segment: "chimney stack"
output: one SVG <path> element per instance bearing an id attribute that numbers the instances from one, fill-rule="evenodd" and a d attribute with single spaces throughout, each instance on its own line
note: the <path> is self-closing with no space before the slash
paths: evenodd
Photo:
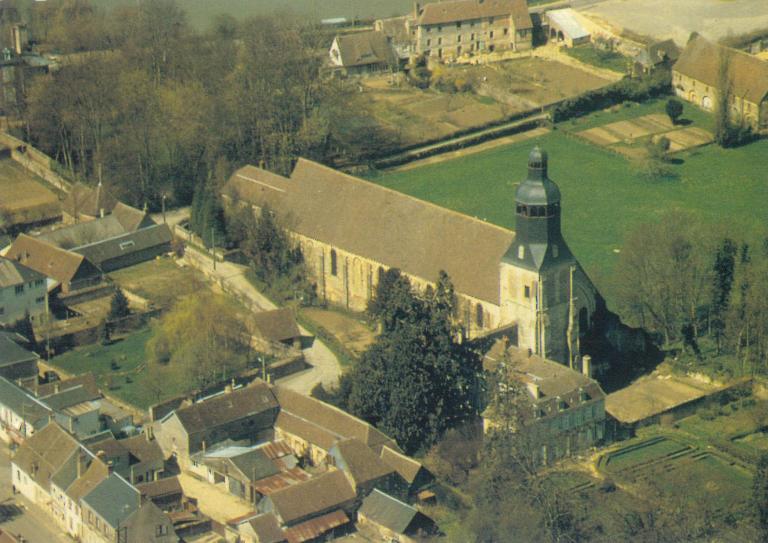
<path id="1" fill-rule="evenodd" d="M 585 354 L 582 358 L 582 371 L 584 375 L 591 379 L 592 377 L 592 365 L 591 356 Z"/>
<path id="2" fill-rule="evenodd" d="M 154 438 L 154 430 L 151 424 L 149 424 L 144 427 L 144 431 L 145 435 L 147 441 L 152 441 Z"/>

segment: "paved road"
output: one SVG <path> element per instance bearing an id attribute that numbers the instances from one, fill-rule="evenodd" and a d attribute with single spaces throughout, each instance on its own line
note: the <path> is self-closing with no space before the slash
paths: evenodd
<path id="1" fill-rule="evenodd" d="M 21 508 L 22 513 L 4 522 L 0 519 L 0 528 L 14 535 L 20 534 L 31 543 L 73 543 L 68 536 L 62 534 L 55 526 L 54 520 L 38 506 L 31 503 L 18 493 L 15 497 L 12 493 L 10 459 L 8 449 L 4 442 L 0 442 L 0 508 L 4 510 L 12 508 L 15 504 Z"/>
<path id="2" fill-rule="evenodd" d="M 245 277 L 247 267 L 229 262 L 218 262 L 214 271 L 210 256 L 192 247 L 186 246 L 184 260 L 191 266 L 197 268 L 231 294 L 235 296 L 254 311 L 263 311 L 277 308 L 274 304 L 256 289 Z M 280 379 L 279 383 L 307 395 L 318 382 L 326 386 L 335 386 L 341 373 L 341 368 L 337 358 L 324 343 L 316 338 L 311 347 L 304 350 L 304 355 L 311 368 L 296 374 Z M 310 335 L 308 331 L 301 326 L 301 334 Z"/>

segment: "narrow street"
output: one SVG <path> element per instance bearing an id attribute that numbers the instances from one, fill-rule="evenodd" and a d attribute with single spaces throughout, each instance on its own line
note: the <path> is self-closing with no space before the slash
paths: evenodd
<path id="1" fill-rule="evenodd" d="M 61 534 L 61 530 L 55 526 L 54 521 L 42 508 L 31 503 L 20 494 L 12 495 L 10 453 L 5 443 L 0 442 L 0 529 L 4 530 L 13 535 L 20 535 L 31 543 L 41 542 L 46 543 L 72 543 L 71 539 Z"/>

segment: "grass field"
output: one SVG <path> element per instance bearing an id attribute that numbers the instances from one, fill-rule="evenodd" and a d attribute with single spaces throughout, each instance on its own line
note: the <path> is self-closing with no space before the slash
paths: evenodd
<path id="1" fill-rule="evenodd" d="M 0 164 L 0 211 L 8 215 L 10 224 L 19 224 L 50 220 L 60 215 L 61 209 L 57 195 L 18 163 L 10 159 L 1 159 Z"/>
<path id="2" fill-rule="evenodd" d="M 648 181 L 623 157 L 567 134 L 594 126 L 663 111 L 665 102 L 661 100 L 641 106 L 615 108 L 613 112 L 603 112 L 557 126 L 557 130 L 536 139 L 406 171 L 383 173 L 372 178 L 374 182 L 511 229 L 515 226 L 514 193 L 516 186 L 526 177 L 527 157 L 533 145 L 540 145 L 549 152 L 550 177 L 558 183 L 563 196 L 563 232 L 572 249 L 610 303 L 612 298 L 611 273 L 617 261 L 625 235 L 639 224 L 655 220 L 667 212 L 685 210 L 701 217 L 714 226 L 727 224 L 738 233 L 756 233 L 768 220 L 768 208 L 754 204 L 765 200 L 766 190 L 762 172 L 768 171 L 768 140 L 762 140 L 740 148 L 727 150 L 711 145 L 676 155 L 682 162 L 671 167 L 678 179 L 658 182 Z M 711 128 L 711 119 L 704 113 L 686 104 L 684 117 L 693 121 L 693 126 Z"/>
<path id="3" fill-rule="evenodd" d="M 137 407 L 144 409 L 157 402 L 177 395 L 189 390 L 191 386 L 171 376 L 163 380 L 162 386 L 158 386 L 146 370 L 145 346 L 151 335 L 151 329 L 143 329 L 107 346 L 93 345 L 81 348 L 53 358 L 50 363 L 70 373 L 77 374 L 93 372 L 101 389 Z M 112 370 L 113 361 L 119 368 Z"/>
<path id="4" fill-rule="evenodd" d="M 584 45 L 571 48 L 563 48 L 562 51 L 566 54 L 584 63 L 611 70 L 619 73 L 626 74 L 628 69 L 628 64 L 632 60 L 616 52 L 602 50 L 590 45 Z"/>

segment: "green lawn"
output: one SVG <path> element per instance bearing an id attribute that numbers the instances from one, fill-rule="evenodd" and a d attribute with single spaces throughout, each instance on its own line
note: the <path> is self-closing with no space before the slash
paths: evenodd
<path id="1" fill-rule="evenodd" d="M 687 445 L 672 440 L 664 439 L 648 444 L 642 444 L 631 446 L 614 453 L 609 454 L 607 460 L 604 464 L 604 469 L 614 474 L 616 474 L 622 471 L 639 466 L 648 462 L 666 457 L 683 451 L 689 448 Z"/>
<path id="2" fill-rule="evenodd" d="M 589 45 L 584 45 L 571 48 L 566 47 L 561 50 L 566 54 L 586 64 L 589 64 L 600 68 L 609 69 L 624 74 L 628 72 L 628 64 L 632 60 L 619 53 L 611 51 L 605 51 Z"/>
<path id="3" fill-rule="evenodd" d="M 385 173 L 373 178 L 374 182 L 511 229 L 515 226 L 514 189 L 526 176 L 527 156 L 534 145 L 540 145 L 549 152 L 550 177 L 559 184 L 563 197 L 563 232 L 572 249 L 610 303 L 612 298 L 611 277 L 625 235 L 640 223 L 656 220 L 666 212 L 685 210 L 700 216 L 713 225 L 727 224 L 736 232 L 754 232 L 768 221 L 768 207 L 755 204 L 767 200 L 764 172 L 768 170 L 768 140 L 762 140 L 740 148 L 727 150 L 712 145 L 676 155 L 683 163 L 670 167 L 679 176 L 673 181 L 651 182 L 639 175 L 632 164 L 621 156 L 564 133 L 588 127 L 594 123 L 603 124 L 663 110 L 665 101 L 661 100 L 648 105 L 615 109 L 616 113 L 604 112 L 590 116 L 576 123 L 564 122 L 551 133 L 538 138 L 447 161 L 400 172 Z M 705 128 L 709 117 L 703 112 L 686 105 L 684 117 Z"/>
<path id="4" fill-rule="evenodd" d="M 137 407 L 144 409 L 157 402 L 186 392 L 191 386 L 169 376 L 165 379 L 161 387 L 155 386 L 154 379 L 146 370 L 145 346 L 151 335 L 151 329 L 147 328 L 116 341 L 109 346 L 93 345 L 74 350 L 52 359 L 51 363 L 70 373 L 77 374 L 93 372 L 101 389 Z M 112 369 L 113 360 L 118 365 L 117 369 Z"/>

